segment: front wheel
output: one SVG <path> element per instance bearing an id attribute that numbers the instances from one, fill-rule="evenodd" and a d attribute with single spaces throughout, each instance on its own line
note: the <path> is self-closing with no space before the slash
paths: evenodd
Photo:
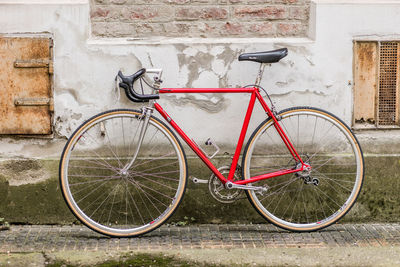
<path id="1" fill-rule="evenodd" d="M 282 228 L 293 231 L 315 231 L 328 226 L 337 221 L 347 213 L 354 204 L 361 189 L 364 174 L 363 155 L 358 141 L 347 125 L 335 116 L 320 109 L 304 107 L 286 109 L 280 113 L 281 119 L 279 123 L 303 161 L 311 166 L 311 171 L 284 175 L 260 181 L 253 185 L 267 187 L 267 192 L 263 194 L 253 191 L 246 191 L 249 200 L 258 212 L 265 218 L 274 224 Z M 299 167 L 299 162 L 295 161 L 274 126 L 274 121 L 270 118 L 260 124 L 250 138 L 245 150 L 243 158 L 243 179 L 283 169 L 293 169 Z"/>
<path id="2" fill-rule="evenodd" d="M 113 110 L 96 115 L 82 124 L 72 135 L 68 141 L 61 156 L 60 169 L 60 183 L 62 192 L 67 204 L 75 216 L 88 227 L 100 233 L 115 237 L 129 237 L 141 235 L 155 229 L 167 220 L 177 208 L 183 196 L 187 180 L 186 158 L 181 145 L 176 137 L 164 123 L 154 117 L 150 118 L 143 142 L 136 159 L 132 165 L 129 164 L 134 156 L 137 149 L 141 129 L 144 122 L 141 112 L 133 110 Z"/>

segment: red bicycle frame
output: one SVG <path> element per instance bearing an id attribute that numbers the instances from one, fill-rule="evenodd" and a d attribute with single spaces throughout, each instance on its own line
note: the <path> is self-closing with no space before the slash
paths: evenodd
<path id="1" fill-rule="evenodd" d="M 198 156 L 207 166 L 220 180 L 224 184 L 229 181 L 235 184 L 241 185 L 292 173 L 303 171 L 308 165 L 304 163 L 280 125 L 277 119 L 262 97 L 257 87 L 253 87 L 249 88 L 164 88 L 159 90 L 160 95 L 170 93 L 174 94 L 179 93 L 250 93 L 251 95 L 249 103 L 243 124 L 230 169 L 229 173 L 226 179 L 211 162 L 205 154 L 184 132 L 161 107 L 158 103 L 154 103 L 154 107 L 175 130 L 181 137 Z M 263 108 L 272 119 L 274 123 L 274 126 L 291 154 L 296 161 L 301 163 L 301 167 L 293 169 L 285 169 L 252 177 L 246 180 L 233 181 L 238 162 L 250 120 L 256 99 L 257 98 Z"/>

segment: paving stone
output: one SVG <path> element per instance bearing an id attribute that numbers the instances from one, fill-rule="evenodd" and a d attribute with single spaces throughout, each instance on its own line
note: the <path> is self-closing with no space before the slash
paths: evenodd
<path id="1" fill-rule="evenodd" d="M 332 226 L 318 232 L 306 233 L 294 233 L 279 229 L 274 226 L 266 225 L 197 225 L 182 227 L 166 225 L 149 234 L 136 238 L 111 238 L 101 235 L 81 226 L 49 226 L 45 225 L 23 226 L 12 226 L 10 230 L 0 232 L 0 253 L 13 252 L 74 251 L 124 251 L 147 250 L 182 249 L 219 248 L 229 249 L 238 248 L 259 248 L 304 247 L 308 248 L 325 247 L 377 247 L 396 246 L 400 245 L 400 224 L 345 224 Z"/>
<path id="2" fill-rule="evenodd" d="M 357 228 L 360 233 L 366 238 L 370 245 L 371 246 L 379 246 L 381 245 L 377 240 L 376 238 L 372 236 L 372 235 L 368 230 L 369 227 L 372 227 L 368 225 L 358 225 Z"/>

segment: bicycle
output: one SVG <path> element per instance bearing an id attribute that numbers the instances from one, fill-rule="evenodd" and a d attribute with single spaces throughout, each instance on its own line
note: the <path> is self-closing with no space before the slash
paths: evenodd
<path id="1" fill-rule="evenodd" d="M 121 109 L 107 111 L 94 116 L 78 127 L 68 140 L 62 153 L 59 170 L 61 190 L 67 204 L 74 215 L 84 224 L 96 232 L 115 237 L 131 237 L 145 234 L 162 225 L 174 212 L 183 198 L 188 178 L 186 155 L 175 133 L 179 135 L 213 173 L 209 180 L 193 179 L 195 183 L 208 183 L 210 191 L 214 198 L 224 203 L 234 202 L 244 190 L 248 199 L 261 216 L 277 226 L 292 231 L 315 231 L 333 224 L 345 215 L 354 204 L 361 189 L 364 176 L 364 163 L 362 151 L 356 137 L 345 123 L 331 113 L 313 107 L 294 107 L 277 112 L 267 92 L 259 85 L 266 65 L 277 62 L 286 56 L 289 51 L 285 48 L 271 51 L 241 54 L 238 59 L 261 63 L 255 84 L 239 88 L 161 88 L 162 69 L 142 69 L 130 76 L 125 76 L 119 71 L 115 84 L 124 90 L 127 98 L 134 102 L 148 103 L 139 110 Z M 209 161 L 220 149 L 209 139 L 206 144 L 215 146 L 216 152 L 210 157 L 188 136 L 156 101 L 163 94 L 176 94 L 180 93 L 250 93 L 250 100 L 231 165 L 217 168 Z M 254 131 L 245 146 L 240 166 L 238 163 L 254 105 L 257 99 L 268 116 Z M 142 93 L 137 93 L 132 86 L 137 79 L 141 82 Z M 153 89 L 151 94 L 144 94 L 142 80 Z M 154 83 L 150 82 L 143 77 L 145 73 L 154 74 Z M 155 110 L 167 121 L 165 123 L 152 115 Z M 263 90 L 271 103 L 271 109 L 261 94 Z M 171 130 L 166 123 L 176 131 Z"/>

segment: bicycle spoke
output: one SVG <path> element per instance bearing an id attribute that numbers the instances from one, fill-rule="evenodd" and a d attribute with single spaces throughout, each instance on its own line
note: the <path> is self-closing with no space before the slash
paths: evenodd
<path id="1" fill-rule="evenodd" d="M 147 195 L 147 193 L 139 186 L 138 186 L 134 183 L 132 184 L 136 185 L 134 187 L 140 198 L 145 207 L 148 214 L 150 218 L 154 218 L 150 211 L 149 207 L 148 209 L 147 201 L 144 200 L 142 196 L 138 190 L 139 189 L 147 199 L 148 200 L 149 200 L 152 205 L 158 210 L 158 209 L 150 199 Z M 140 209 L 139 209 L 136 207 L 139 214 L 140 214 Z M 144 220 L 143 223 L 144 224 L 145 224 Z M 128 182 L 132 183 L 131 181 Z"/>
<path id="2" fill-rule="evenodd" d="M 146 188 L 150 190 L 166 197 L 169 198 L 169 197 L 163 194 L 158 192 L 159 191 L 155 191 L 148 187 L 142 185 L 136 181 L 127 180 L 141 190 L 144 195 L 149 199 L 151 204 L 154 205 L 154 204 L 149 198 L 149 197 L 166 207 L 169 205 L 167 205 L 149 193 L 145 191 L 142 187 Z M 155 208 L 157 209 L 156 205 Z"/>
<path id="3" fill-rule="evenodd" d="M 103 181 L 111 180 L 116 179 L 120 179 L 120 177 L 119 176 L 115 177 L 112 177 L 111 175 L 111 177 L 100 179 L 83 182 L 73 183 L 68 184 L 71 186 L 79 185 L 95 183 Z"/>
<path id="4" fill-rule="evenodd" d="M 133 197 L 130 191 L 128 190 L 129 195 L 131 200 L 135 207 L 137 212 L 139 215 L 143 224 L 146 224 L 142 215 L 139 208 L 138 207 L 136 203 L 136 201 L 134 201 Z M 146 203 L 147 202 L 143 202 L 147 211 L 148 211 L 149 215 L 151 215 L 149 211 L 148 210 Z M 138 188 L 134 187 L 136 191 L 138 190 L 136 189 Z M 140 194 L 138 194 L 141 198 L 142 198 Z M 133 217 L 133 211 L 132 213 L 131 212 L 132 216 Z M 133 219 L 135 218 L 133 218 L 131 218 Z"/>
<path id="5" fill-rule="evenodd" d="M 145 174 L 147 173 L 137 172 L 132 172 L 132 174 L 137 175 L 144 178 L 144 177 L 149 176 L 157 178 L 162 178 L 160 179 L 168 180 L 176 182 L 179 180 L 175 178 L 166 177 L 166 176 L 157 175 L 153 173 Z M 175 173 L 179 171 L 172 171 L 170 172 L 166 172 L 168 173 L 175 172 Z M 159 173 L 162 174 L 164 173 Z"/>
<path id="6" fill-rule="evenodd" d="M 173 162 L 160 165 L 158 165 L 158 166 L 143 170 L 142 171 L 142 172 L 147 171 L 148 171 L 161 168 L 165 168 L 167 166 L 178 163 L 178 161 L 173 161 Z"/>
<path id="7" fill-rule="evenodd" d="M 134 165 L 134 168 L 132 169 L 138 168 L 136 167 L 140 166 L 144 164 L 147 164 L 156 160 L 165 159 L 167 157 L 172 155 L 174 153 L 172 152 L 170 153 L 165 155 L 152 159 L 142 162 L 139 164 Z"/>
<path id="8" fill-rule="evenodd" d="M 95 213 L 104 203 L 110 196 L 115 190 L 117 188 L 115 187 L 107 196 L 100 204 L 92 213 L 90 216 L 91 218 Z M 95 201 L 92 202 L 92 203 L 93 204 Z M 90 204 L 87 208 L 90 206 L 91 206 Z M 100 199 L 100 196 L 99 197 Z"/>
<path id="9" fill-rule="evenodd" d="M 325 174 L 317 172 L 320 176 L 318 177 L 322 177 L 324 179 L 331 181 L 335 183 L 339 186 L 346 190 L 346 191 L 350 192 L 352 191 L 352 187 L 351 189 L 345 187 L 340 183 L 338 182 L 334 179 L 332 179 L 326 176 Z"/>
<path id="10" fill-rule="evenodd" d="M 137 176 L 142 178 L 153 183 L 157 184 L 169 189 L 173 190 L 175 189 L 171 187 L 161 183 L 155 180 L 153 180 L 144 176 L 145 175 L 141 175 L 137 173 L 136 174 Z M 132 176 L 129 177 L 133 178 Z"/>

